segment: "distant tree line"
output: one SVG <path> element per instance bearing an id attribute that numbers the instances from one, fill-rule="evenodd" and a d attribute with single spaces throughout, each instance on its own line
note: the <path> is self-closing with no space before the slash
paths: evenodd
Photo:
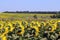
<path id="1" fill-rule="evenodd" d="M 14 11 L 16 12 L 10 11 L 6 11 L 2 13 L 20 13 L 18 14 L 22 13 L 33 14 L 53 14 L 55 15 L 49 17 L 53 18 L 60 18 L 60 11 L 58 12 L 49 12 L 48 10 L 48 12 L 36 11 Z M 34 15 L 35 18 L 38 18 L 36 17 L 38 16 Z"/>
<path id="2" fill-rule="evenodd" d="M 57 14 L 57 12 L 49 12 L 48 10 L 48 12 L 36 11 L 14 11 L 16 12 L 10 11 L 6 11 L 2 13 L 29 13 L 27 14 L 32 13 L 38 14 L 36 13 L 41 14 Z M 59 13 L 60 13 L 60 12 L 59 11 Z"/>

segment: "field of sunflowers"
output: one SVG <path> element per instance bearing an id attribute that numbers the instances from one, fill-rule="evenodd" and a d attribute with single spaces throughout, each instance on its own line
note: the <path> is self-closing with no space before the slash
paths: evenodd
<path id="1" fill-rule="evenodd" d="M 60 19 L 47 19 L 33 20 L 28 20 L 18 19 L 14 20 L 16 19 L 12 20 L 14 19 L 1 18 L 0 19 L 0 40 L 56 40 L 60 39 Z"/>

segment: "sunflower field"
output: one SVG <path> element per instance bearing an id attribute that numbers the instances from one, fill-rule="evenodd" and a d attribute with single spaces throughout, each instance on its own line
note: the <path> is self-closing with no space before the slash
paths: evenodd
<path id="1" fill-rule="evenodd" d="M 60 20 L 55 20 L 53 19 L 49 20 L 45 20 L 41 19 L 39 20 L 28 20 L 30 21 L 26 20 L 12 20 L 14 21 L 10 20 L 0 20 L 0 40 L 43 40 L 41 39 L 46 38 L 46 40 L 55 40 L 59 39 L 60 35 Z"/>
<path id="2" fill-rule="evenodd" d="M 19 14 L 15 13 L 17 14 L 9 13 L 11 14 L 5 13 L 7 14 L 3 13 L 0 13 L 0 40 L 59 40 L 60 38 L 60 19 L 55 19 L 57 18 L 53 19 L 49 17 L 52 15 L 55 15 L 53 14 Z M 37 15 L 37 19 L 32 18 L 34 17 L 32 16 Z M 47 18 L 46 19 L 46 17 L 47 17 Z"/>

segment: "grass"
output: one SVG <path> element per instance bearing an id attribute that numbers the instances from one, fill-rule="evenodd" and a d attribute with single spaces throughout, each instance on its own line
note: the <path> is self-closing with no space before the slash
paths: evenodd
<path id="1" fill-rule="evenodd" d="M 32 16 L 37 15 L 37 17 L 42 17 L 40 16 L 46 17 L 48 17 L 55 14 L 26 14 L 22 13 L 24 14 L 20 13 L 21 14 L 15 13 L 16 14 L 12 13 L 0 13 L 0 17 L 4 18 L 11 17 L 18 17 L 22 18 L 27 17 L 34 17 Z"/>

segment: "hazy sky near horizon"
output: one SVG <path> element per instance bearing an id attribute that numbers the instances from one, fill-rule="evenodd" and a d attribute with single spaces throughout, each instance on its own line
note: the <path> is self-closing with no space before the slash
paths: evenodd
<path id="1" fill-rule="evenodd" d="M 0 9 L 1 13 L 3 11 L 60 11 L 60 0 L 0 0 Z"/>

